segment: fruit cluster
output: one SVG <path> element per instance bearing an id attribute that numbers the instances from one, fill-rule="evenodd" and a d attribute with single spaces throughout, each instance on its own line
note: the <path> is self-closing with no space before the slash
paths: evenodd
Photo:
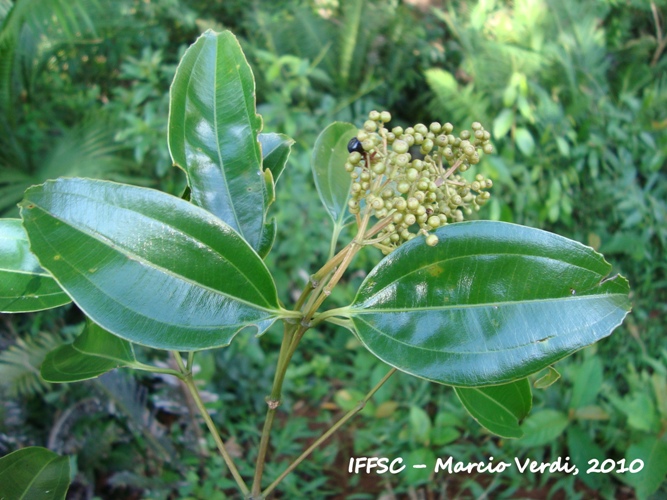
<path id="1" fill-rule="evenodd" d="M 370 243 L 388 254 L 403 243 L 423 234 L 428 245 L 433 246 L 438 242 L 437 235 L 428 233 L 448 223 L 462 221 L 465 215 L 477 210 L 489 200 L 492 181 L 478 174 L 471 182 L 456 172 L 465 172 L 472 165 L 479 163 L 481 154 L 493 152 L 489 134 L 478 121 L 473 123 L 470 130 L 463 130 L 456 136 L 452 134 L 454 127 L 450 124 L 431 123 L 428 127 L 421 123 L 405 129 L 401 127 L 386 128 L 392 116 L 387 112 L 370 111 L 368 119 L 348 145 L 349 157 L 344 166 L 353 179 L 348 207 L 352 214 L 359 214 L 362 209 L 367 210 L 380 221 L 380 229 Z"/>

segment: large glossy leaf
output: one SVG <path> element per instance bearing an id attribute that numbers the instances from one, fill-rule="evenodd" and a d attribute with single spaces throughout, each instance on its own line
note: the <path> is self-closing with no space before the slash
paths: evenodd
<path id="1" fill-rule="evenodd" d="M 511 383 L 485 387 L 471 388 L 456 387 L 455 391 L 464 406 L 473 417 L 484 427 L 495 434 L 507 438 L 520 438 L 523 434 L 520 425 L 522 420 L 528 415 L 532 406 L 532 397 L 530 385 L 527 379 L 522 379 Z"/>
<path id="2" fill-rule="evenodd" d="M 232 228 L 208 212 L 179 198 L 158 191 L 109 182 L 80 179 L 59 179 L 29 189 L 20 207 L 33 252 L 84 312 L 95 322 L 110 332 L 132 342 L 163 349 L 194 350 L 227 345 L 239 330 L 253 324 L 260 334 L 272 324 L 279 313 L 277 294 L 273 280 L 261 259 Z"/>
<path id="3" fill-rule="evenodd" d="M 125 340 L 113 335 L 94 323 L 89 321 L 83 331 L 72 344 L 61 346 L 49 353 L 42 364 L 40 370 L 42 378 L 48 382 L 63 383 L 85 380 L 97 377 L 113 369 L 134 364 L 136 360 L 132 344 Z"/>
<path id="4" fill-rule="evenodd" d="M 216 33 L 208 30 L 186 51 L 179 65 L 171 88 L 168 133 L 169 148 L 174 164 L 186 172 L 191 192 L 191 201 L 217 216 L 238 231 L 254 249 L 259 249 L 264 239 L 263 232 L 270 229 L 265 226 L 265 214 L 268 203 L 268 195 L 262 173 L 262 158 L 258 136 L 262 126 L 261 117 L 256 114 L 254 77 L 238 42 L 230 32 Z"/>
<path id="5" fill-rule="evenodd" d="M 0 459 L 0 499 L 28 499 L 51 500 L 64 500 L 69 487 L 70 477 L 69 457 L 62 457 L 45 448 L 37 447 L 27 447 L 14 452 Z"/>
<path id="6" fill-rule="evenodd" d="M 435 247 L 428 247 L 421 236 L 405 244 L 387 257 L 367 276 L 351 306 L 341 311 L 349 315 L 360 339 L 368 349 L 385 362 L 406 372 L 426 379 L 451 385 L 472 387 L 505 383 L 527 377 L 579 349 L 607 336 L 620 324 L 630 308 L 628 282 L 620 276 L 606 278 L 612 267 L 595 251 L 574 241 L 543 231 L 501 222 L 476 221 L 451 224 L 436 230 L 440 241 Z"/>
<path id="7" fill-rule="evenodd" d="M 28 239 L 20 219 L 0 219 L 0 312 L 26 312 L 42 310 L 60 306 L 69 303 L 70 299 L 51 276 L 39 264 L 35 256 L 30 252 Z"/>
<path id="8" fill-rule="evenodd" d="M 341 226 L 348 214 L 347 206 L 352 180 L 349 173 L 345 170 L 344 166 L 349 154 L 347 147 L 349 140 L 356 135 L 357 129 L 354 125 L 342 122 L 334 122 L 322 131 L 315 144 L 311 159 L 311 165 L 316 186 L 323 204 L 335 223 Z"/>

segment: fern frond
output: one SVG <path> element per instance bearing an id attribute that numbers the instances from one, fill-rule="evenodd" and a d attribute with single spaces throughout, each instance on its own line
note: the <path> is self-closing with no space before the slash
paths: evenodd
<path id="1" fill-rule="evenodd" d="M 20 337 L 16 339 L 16 343 L 0 353 L 0 385 L 9 397 L 24 396 L 32 396 L 43 393 L 50 385 L 42 380 L 39 374 L 39 368 L 47 354 L 64 343 L 64 339 L 49 333 L 43 332 L 34 337 Z"/>
<path id="2" fill-rule="evenodd" d="M 162 437 L 162 430 L 147 405 L 147 393 L 145 387 L 138 385 L 133 377 L 125 373 L 115 370 L 99 377 L 95 382 L 106 395 L 114 407 L 114 412 L 128 417 L 130 429 L 141 434 L 157 454 L 166 461 L 170 461 L 170 459 L 175 453 L 170 441 Z"/>

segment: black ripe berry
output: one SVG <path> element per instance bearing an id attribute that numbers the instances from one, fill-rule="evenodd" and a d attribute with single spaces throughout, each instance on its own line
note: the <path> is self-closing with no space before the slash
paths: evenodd
<path id="1" fill-rule="evenodd" d="M 349 153 L 356 152 L 363 153 L 364 151 L 362 144 L 356 137 L 353 137 L 348 143 L 347 148 Z"/>

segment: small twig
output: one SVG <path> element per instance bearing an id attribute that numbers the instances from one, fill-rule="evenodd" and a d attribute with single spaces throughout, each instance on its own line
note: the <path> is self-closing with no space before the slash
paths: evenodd
<path id="1" fill-rule="evenodd" d="M 296 459 L 280 475 L 275 481 L 261 493 L 264 498 L 275 489 L 278 484 L 290 473 L 321 444 L 325 441 L 349 420 L 362 410 L 366 404 L 372 397 L 392 375 L 396 372 L 397 368 L 392 368 L 368 393 L 353 409 L 349 411 L 321 436 Z"/>

